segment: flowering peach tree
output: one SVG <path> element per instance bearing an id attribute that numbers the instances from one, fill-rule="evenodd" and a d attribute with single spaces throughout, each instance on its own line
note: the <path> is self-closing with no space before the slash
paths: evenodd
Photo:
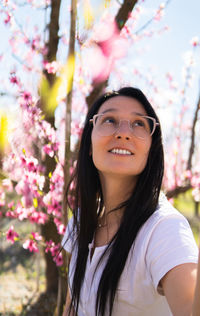
<path id="1" fill-rule="evenodd" d="M 107 85 L 109 90 L 115 87 L 115 81 L 111 78 L 116 77 L 120 86 L 125 82 L 133 85 L 141 83 L 151 102 L 160 110 L 159 100 L 164 97 L 165 103 L 165 108 L 170 107 L 177 113 L 172 123 L 173 134 L 166 142 L 166 170 L 163 186 L 169 197 L 192 188 L 192 193 L 196 201 L 200 201 L 200 164 L 198 160 L 199 150 L 196 145 L 197 141 L 196 136 L 199 129 L 199 100 L 194 114 L 191 115 L 190 107 L 187 96 L 187 92 L 190 88 L 195 64 L 195 55 L 199 49 L 200 43 L 198 38 L 193 38 L 191 44 L 192 52 L 187 58 L 184 68 L 185 80 L 184 87 L 178 87 L 172 73 L 166 73 L 166 83 L 169 95 L 163 97 L 163 91 L 157 82 L 149 73 L 142 73 L 138 67 L 134 66 L 128 79 L 123 76 L 124 63 L 128 68 L 130 63 L 126 61 L 127 53 L 133 45 L 137 46 L 141 41 L 157 36 L 163 36 L 168 30 L 168 26 L 159 26 L 170 0 L 163 2 L 155 10 L 151 18 L 141 25 L 140 21 L 145 7 L 145 1 L 135 1 L 132 9 L 125 12 L 119 11 L 126 5 L 126 1 L 121 4 L 116 1 L 105 1 L 101 16 L 96 19 L 89 1 L 78 2 L 77 7 L 80 11 L 78 18 L 83 29 L 76 29 L 74 41 L 76 49 L 74 70 L 74 60 L 69 59 L 66 63 L 66 51 L 69 44 L 68 23 L 65 16 L 71 12 L 69 5 L 57 11 L 57 19 L 61 24 L 57 28 L 58 34 L 53 43 L 57 40 L 56 54 L 52 53 L 55 45 L 51 46 L 51 29 L 46 27 L 56 20 L 51 13 L 56 11 L 56 6 L 61 5 L 60 1 L 40 0 L 23 1 L 3 0 L 0 5 L 1 22 L 8 35 L 7 41 L 9 48 L 8 53 L 10 57 L 9 65 L 4 73 L 4 79 L 1 83 L 1 96 L 6 108 L 13 104 L 14 110 L 0 112 L 1 165 L 0 204 L 0 216 L 9 220 L 16 219 L 20 221 L 28 221 L 41 227 L 52 221 L 56 227 L 58 238 L 45 238 L 40 229 L 31 232 L 29 236 L 22 240 L 15 228 L 12 221 L 9 230 L 1 232 L 1 237 L 6 237 L 8 241 L 12 243 L 20 241 L 23 247 L 31 252 L 39 252 L 39 243 L 43 246 L 46 254 L 51 254 L 57 266 L 62 266 L 63 258 L 60 249 L 60 241 L 64 233 L 66 224 L 63 220 L 63 189 L 65 181 L 64 173 L 65 161 L 64 155 L 66 122 L 65 118 L 66 96 L 70 89 L 69 82 L 73 76 L 72 99 L 71 144 L 71 156 L 69 174 L 72 172 L 75 159 L 76 145 L 81 134 L 82 124 L 88 108 L 94 99 Z M 32 12 L 33 16 L 39 16 L 40 20 L 28 19 L 22 19 L 26 12 Z M 0 53 L 1 64 L 7 63 L 7 53 Z M 177 108 L 173 97 L 178 95 L 181 102 Z M 53 161 L 53 167 L 49 169 L 48 163 Z M 80 19 L 83 12 L 84 19 Z"/>

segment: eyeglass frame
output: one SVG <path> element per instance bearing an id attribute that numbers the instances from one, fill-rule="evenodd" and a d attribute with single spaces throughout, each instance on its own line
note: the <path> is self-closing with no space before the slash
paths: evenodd
<path id="1" fill-rule="evenodd" d="M 142 118 L 144 118 L 149 119 L 153 121 L 153 127 L 152 131 L 149 136 L 152 136 L 155 131 L 156 127 L 160 125 L 156 120 L 155 118 L 149 116 L 143 115 L 138 115 Z M 95 120 L 96 117 L 102 116 L 106 113 L 101 113 L 93 115 L 92 119 L 89 120 L 90 123 L 93 123 L 93 127 L 97 126 L 96 125 Z M 109 135 L 101 135 L 102 137 L 106 136 L 110 136 L 115 134 L 120 126 L 119 124 L 119 126 L 116 130 L 116 131 Z M 129 129 L 130 127 L 130 120 L 126 120 L 120 119 L 119 122 L 120 125 L 121 121 L 125 121 L 129 122 Z M 142 139 L 144 138 L 140 137 L 134 136 L 141 139 Z"/>

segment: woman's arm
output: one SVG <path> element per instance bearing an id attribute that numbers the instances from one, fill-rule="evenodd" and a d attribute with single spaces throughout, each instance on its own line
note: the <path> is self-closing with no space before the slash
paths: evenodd
<path id="1" fill-rule="evenodd" d="M 192 314 L 193 301 L 194 297 L 195 289 L 197 274 L 197 263 L 186 263 L 177 266 L 172 269 L 162 278 L 161 283 L 165 296 L 172 312 L 173 316 L 191 316 Z M 194 314 L 194 316 L 200 316 L 200 310 L 198 314 Z"/>
<path id="2" fill-rule="evenodd" d="M 198 267 L 197 276 L 196 287 L 195 291 L 193 307 L 192 311 L 192 316 L 200 316 L 200 251 L 199 253 Z"/>

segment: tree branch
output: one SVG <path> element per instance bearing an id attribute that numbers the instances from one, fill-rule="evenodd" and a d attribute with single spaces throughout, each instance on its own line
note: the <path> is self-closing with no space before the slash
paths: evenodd
<path id="1" fill-rule="evenodd" d="M 175 188 L 166 192 L 166 195 L 168 199 L 178 196 L 179 194 L 187 192 L 188 190 L 192 188 L 191 184 L 189 184 L 191 183 L 187 184 L 184 186 L 178 186 Z"/>
<path id="2" fill-rule="evenodd" d="M 121 31 L 128 19 L 130 14 L 137 2 L 137 0 L 124 0 L 124 1 L 119 10 L 115 18 L 116 24 L 119 31 Z M 102 92 L 104 90 L 108 83 L 108 80 L 103 81 L 98 83 L 93 82 L 93 88 L 91 92 L 87 98 L 86 97 L 86 101 L 89 109 L 91 106 L 98 97 Z"/>
<path id="3" fill-rule="evenodd" d="M 200 109 L 200 91 L 199 93 L 199 98 L 197 103 L 196 108 L 194 115 L 192 127 L 191 136 L 191 142 L 189 152 L 187 166 L 187 170 L 191 170 L 192 166 L 192 160 L 195 148 L 195 129 L 198 118 L 198 113 Z"/>
<path id="4" fill-rule="evenodd" d="M 47 53 L 46 58 L 48 62 L 52 62 L 52 61 L 56 60 L 56 56 L 58 48 L 59 40 L 59 35 L 58 37 L 59 29 L 59 14 L 60 10 L 61 0 L 52 0 L 51 3 L 51 13 L 49 27 L 49 37 L 48 41 L 46 45 L 47 45 L 48 52 Z M 48 74 L 45 70 L 44 73 L 50 85 L 51 86 L 52 86 L 54 82 L 56 77 L 55 74 L 49 73 Z"/>
<path id="5" fill-rule="evenodd" d="M 128 19 L 130 14 L 132 11 L 137 2 L 137 0 L 124 0 L 124 2 L 121 6 L 115 18 L 116 23 L 119 30 L 121 31 Z"/>
<path id="6" fill-rule="evenodd" d="M 194 153 L 195 147 L 195 129 L 198 118 L 198 113 L 200 109 L 200 92 L 196 108 L 194 115 L 192 127 L 191 136 L 191 141 L 188 158 L 187 166 L 187 170 L 191 170 L 192 168 L 192 158 Z M 167 199 L 168 198 L 172 198 L 178 196 L 179 194 L 187 192 L 188 190 L 192 188 L 192 186 L 189 180 L 188 180 L 186 184 L 182 186 L 178 186 L 175 188 L 166 192 Z"/>

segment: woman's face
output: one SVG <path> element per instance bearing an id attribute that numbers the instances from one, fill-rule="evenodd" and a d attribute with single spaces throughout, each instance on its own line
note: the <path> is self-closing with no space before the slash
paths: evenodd
<path id="1" fill-rule="evenodd" d="M 112 119 L 122 120 L 119 127 L 114 134 L 106 136 L 100 135 L 97 125 L 93 127 L 91 138 L 92 147 L 91 149 L 93 161 L 96 168 L 98 169 L 100 176 L 106 177 L 110 176 L 127 177 L 137 178 L 139 174 L 143 171 L 146 165 L 152 141 L 150 134 L 147 134 L 145 138 L 140 138 L 136 137 L 130 128 L 128 121 L 133 122 L 137 114 L 138 115 L 147 115 L 141 103 L 131 97 L 121 96 L 116 96 L 105 101 L 100 108 L 98 114 L 106 114 L 106 117 L 110 119 L 106 119 L 106 124 L 108 124 L 108 128 L 110 128 L 109 123 L 113 124 Z"/>

